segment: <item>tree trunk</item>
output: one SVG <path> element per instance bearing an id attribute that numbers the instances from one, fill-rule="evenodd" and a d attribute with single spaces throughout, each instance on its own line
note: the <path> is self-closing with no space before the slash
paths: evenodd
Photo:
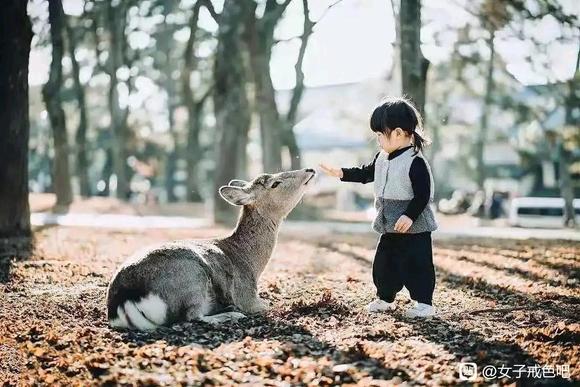
<path id="1" fill-rule="evenodd" d="M 52 48 L 52 57 L 49 78 L 42 90 L 44 101 L 46 105 L 49 119 L 53 134 L 54 156 L 54 166 L 53 173 L 54 185 L 57 201 L 57 206 L 68 206 L 73 201 L 68 156 L 69 151 L 66 125 L 66 121 L 61 99 L 62 77 L 62 61 L 64 50 L 63 34 L 64 32 L 64 12 L 62 6 L 61 0 L 49 0 L 49 16 L 50 32 Z"/>
<path id="2" fill-rule="evenodd" d="M 19 0 L 3 0 L 0 5 L 0 64 L 0 123 L 0 256 L 25 256 L 29 254 L 30 233 L 30 214 L 28 198 L 28 147 L 29 131 L 28 98 L 28 72 L 30 45 L 32 34 L 31 27 L 26 8 L 27 2 Z"/>
<path id="3" fill-rule="evenodd" d="M 429 160 L 434 182 L 434 190 L 435 200 L 437 201 L 441 192 L 440 188 L 442 183 L 444 179 L 439 179 L 438 162 L 437 156 L 441 148 L 440 131 L 440 121 L 435 122 L 434 119 L 432 123 L 429 127 L 432 133 L 431 140 L 431 144 L 427 153 Z"/>
<path id="4" fill-rule="evenodd" d="M 199 179 L 198 181 L 199 171 L 198 165 L 201 158 L 201 150 L 199 138 L 199 134 L 201 130 L 201 112 L 203 105 L 202 101 L 196 104 L 192 109 L 188 109 L 190 116 L 189 121 L 187 145 L 186 159 L 187 167 L 187 179 L 186 183 L 187 189 L 187 201 L 194 202 L 202 202 L 202 196 L 199 187 Z"/>
<path id="5" fill-rule="evenodd" d="M 296 82 L 293 90 L 289 108 L 286 118 L 284 138 L 284 144 L 289 151 L 291 163 L 291 169 L 295 170 L 301 168 L 301 155 L 293 128 L 296 123 L 299 105 L 303 95 L 305 87 L 304 82 L 305 76 L 303 70 L 303 64 L 308 43 L 314 27 L 315 23 L 310 20 L 310 13 L 308 4 L 308 0 L 303 0 L 303 31 L 298 56 L 295 65 L 295 74 Z"/>
<path id="6" fill-rule="evenodd" d="M 177 160 L 178 158 L 175 152 L 170 152 L 166 155 L 165 172 L 165 188 L 167 195 L 167 202 L 173 203 L 177 201 L 177 197 L 175 194 L 175 189 L 176 183 L 174 177 L 177 165 Z"/>
<path id="7" fill-rule="evenodd" d="M 70 21 L 66 25 L 68 40 L 68 47 L 72 65 L 72 73 L 74 84 L 74 90 L 77 100 L 77 106 L 79 114 L 79 122 L 75 136 L 76 146 L 77 174 L 79 178 L 80 193 L 84 198 L 92 195 L 88 173 L 89 161 L 87 143 L 87 138 L 88 121 L 85 98 L 85 92 L 80 80 L 80 67 L 75 55 L 75 51 L 77 46 L 77 41 L 73 27 L 69 25 Z"/>
<path id="8" fill-rule="evenodd" d="M 559 141 L 557 154 L 558 161 L 559 183 L 561 196 L 564 200 L 564 205 L 563 222 L 566 227 L 570 227 L 572 228 L 576 226 L 575 215 L 575 211 L 573 203 L 574 199 L 574 193 L 570 171 L 570 159 L 569 152 L 564 147 L 563 143 Z"/>
<path id="9" fill-rule="evenodd" d="M 395 24 L 395 41 L 393 44 L 393 53 L 392 51 L 393 62 L 391 68 L 388 73 L 386 78 L 391 86 L 396 90 L 402 90 L 401 77 L 401 60 L 397 61 L 396 58 L 401 58 L 401 39 L 400 16 L 400 5 L 401 1 L 394 0 L 390 0 L 391 6 L 391 10 Z"/>
<path id="10" fill-rule="evenodd" d="M 271 13 L 276 9 L 271 7 L 266 9 L 261 19 L 256 19 L 254 12 L 249 12 L 247 27 L 247 40 L 250 53 L 250 59 L 255 87 L 255 100 L 260 122 L 260 133 L 262 153 L 262 163 L 264 172 L 279 172 L 282 167 L 281 153 L 282 149 L 282 126 L 275 98 L 275 93 L 270 74 L 270 63 L 274 29 L 277 21 Z"/>
<path id="11" fill-rule="evenodd" d="M 401 42 L 401 66 L 402 88 L 403 93 L 411 98 L 423 116 L 425 113 L 426 85 L 427 73 L 429 65 L 429 61 L 423 56 L 421 49 L 421 0 L 402 0 L 399 15 L 400 24 Z"/>
<path id="12" fill-rule="evenodd" d="M 177 162 L 179 158 L 180 151 L 179 146 L 179 141 L 175 127 L 175 122 L 173 118 L 173 113 L 174 109 L 173 104 L 169 103 L 168 102 L 167 107 L 169 118 L 169 132 L 173 141 L 173 151 L 168 149 L 165 162 L 165 189 L 167 193 L 167 200 L 169 203 L 173 203 L 177 201 L 177 197 L 175 194 L 175 186 L 177 185 L 175 179 L 175 172 L 177 169 Z"/>
<path id="13" fill-rule="evenodd" d="M 196 38 L 201 1 L 198 1 L 194 6 L 192 15 L 189 22 L 190 34 L 184 53 L 184 67 L 181 73 L 181 84 L 183 100 L 188 112 L 186 157 L 187 171 L 186 185 L 187 189 L 186 200 L 192 202 L 200 202 L 202 198 L 199 188 L 198 176 L 199 172 L 198 164 L 201 158 L 201 152 L 199 135 L 201 130 L 201 115 L 203 103 L 199 104 L 195 101 L 195 97 L 191 88 L 191 74 L 197 67 L 197 59 L 194 53 L 194 46 Z M 204 102 L 205 96 L 202 100 Z"/>
<path id="14" fill-rule="evenodd" d="M 113 130 L 114 138 L 112 146 L 113 150 L 113 169 L 117 179 L 116 194 L 117 198 L 125 200 L 130 197 L 129 179 L 127 167 L 127 143 L 129 139 L 127 124 L 127 107 L 121 107 L 119 95 L 117 87 L 120 83 L 117 76 L 117 70 L 124 65 L 124 46 L 126 43 L 125 35 L 126 17 L 126 4 L 122 1 L 116 6 L 112 6 L 112 1 L 107 1 L 107 7 L 110 37 L 109 64 L 108 68 L 110 80 L 110 84 L 108 98 L 111 120 L 111 126 Z"/>
<path id="15" fill-rule="evenodd" d="M 302 66 L 307 43 L 313 29 L 314 23 L 310 20 L 307 0 L 303 0 L 304 14 L 304 27 L 298 59 L 295 67 L 296 71 L 296 85 L 293 92 L 288 113 L 285 117 L 281 117 L 275 98 L 276 94 L 271 78 L 270 67 L 271 54 L 274 43 L 274 31 L 290 1 L 289 0 L 279 3 L 275 0 L 267 0 L 262 17 L 257 19 L 255 15 L 255 3 L 248 14 L 247 32 L 246 36 L 250 53 L 250 58 L 256 89 L 256 104 L 260 121 L 260 133 L 261 137 L 263 169 L 267 172 L 276 172 L 282 170 L 282 148 L 287 146 L 291 159 L 291 169 L 300 169 L 300 153 L 293 130 L 297 111 L 304 89 L 304 75 L 302 71 Z"/>
<path id="16" fill-rule="evenodd" d="M 220 196 L 218 191 L 220 186 L 227 184 L 230 180 L 234 179 L 239 168 L 240 154 L 240 143 L 245 144 L 250 120 L 249 104 L 245 87 L 246 81 L 246 69 L 244 64 L 243 47 L 241 38 L 245 16 L 245 3 L 233 0 L 226 0 L 222 11 L 218 35 L 218 42 L 214 68 L 214 81 L 215 85 L 214 98 L 214 105 L 216 120 L 216 128 L 220 129 L 216 158 L 216 165 L 214 187 L 214 221 L 219 222 L 233 223 L 235 213 L 232 206 L 225 202 Z"/>
<path id="17" fill-rule="evenodd" d="M 198 29 L 198 22 L 201 5 L 205 5 L 212 17 L 217 18 L 211 2 L 206 2 L 198 1 L 194 6 L 192 15 L 189 22 L 190 34 L 184 54 L 184 67 L 181 74 L 181 83 L 183 100 L 188 112 L 188 124 L 186 154 L 187 176 L 186 184 L 187 190 L 186 200 L 192 202 L 200 202 L 203 200 L 199 186 L 199 163 L 202 158 L 202 151 L 200 143 L 200 135 L 202 127 L 202 113 L 206 101 L 213 91 L 213 86 L 210 87 L 203 96 L 196 100 L 191 86 L 191 75 L 197 68 L 198 60 L 194 53 L 194 46 Z"/>
<path id="18" fill-rule="evenodd" d="M 560 182 L 560 187 L 561 195 L 565 202 L 564 209 L 564 224 L 568 227 L 576 227 L 575 211 L 573 203 L 574 199 L 574 190 L 570 173 L 571 155 L 562 142 L 559 147 L 558 159 Z M 577 131 L 580 126 L 580 96 L 578 90 L 580 90 L 580 45 L 577 52 L 577 58 L 574 76 L 568 82 L 568 93 L 566 97 L 566 113 L 565 115 L 566 127 L 576 128 Z"/>
<path id="19" fill-rule="evenodd" d="M 239 132 L 238 136 L 239 140 L 237 143 L 237 150 L 238 160 L 236 164 L 236 170 L 235 174 L 239 179 L 248 180 L 248 160 L 247 147 L 249 139 L 248 137 L 251 120 L 250 115 L 252 114 L 248 108 L 248 124 L 246 127 L 245 131 Z"/>
<path id="20" fill-rule="evenodd" d="M 490 28 L 489 33 L 488 46 L 490 50 L 490 55 L 486 78 L 486 88 L 480 120 L 480 126 L 475 145 L 476 165 L 476 174 L 477 184 L 480 190 L 483 191 L 486 177 L 486 169 L 484 155 L 485 145 L 487 140 L 489 111 L 491 106 L 492 98 L 494 90 L 494 81 L 493 77 L 494 71 L 495 49 L 494 39 L 495 35 L 495 31 Z"/>
<path id="21" fill-rule="evenodd" d="M 175 127 L 174 112 L 178 104 L 176 92 L 176 85 L 172 75 L 176 69 L 175 61 L 173 59 L 173 39 L 174 25 L 168 22 L 168 18 L 178 3 L 174 0 L 171 0 L 162 2 L 164 22 L 160 25 L 155 35 L 157 43 L 156 47 L 158 51 L 154 58 L 155 67 L 160 70 L 159 79 L 159 86 L 165 90 L 167 96 L 166 103 L 168 118 L 168 125 L 173 149 L 168 149 L 164 156 L 165 160 L 165 164 L 164 183 L 168 202 L 176 202 L 175 188 L 177 183 L 174 176 L 176 172 L 181 149 L 177 132 Z"/>
<path id="22" fill-rule="evenodd" d="M 109 147 L 105 149 L 105 161 L 102 168 L 101 173 L 101 178 L 105 184 L 104 189 L 100 193 L 100 195 L 106 197 L 110 196 L 110 182 L 111 176 L 113 172 L 113 158 L 114 158 L 112 149 Z"/>
<path id="23" fill-rule="evenodd" d="M 282 123 L 280 119 L 275 99 L 275 91 L 270 76 L 269 65 L 271 53 L 271 48 L 266 45 L 258 55 L 250 55 L 254 63 L 253 67 L 257 73 L 255 76 L 256 92 L 256 100 L 260 121 L 260 128 L 262 148 L 262 159 L 264 172 L 271 173 L 276 173 L 282 170 L 282 160 L 281 156 L 282 148 Z M 258 38 L 263 40 L 263 37 Z"/>

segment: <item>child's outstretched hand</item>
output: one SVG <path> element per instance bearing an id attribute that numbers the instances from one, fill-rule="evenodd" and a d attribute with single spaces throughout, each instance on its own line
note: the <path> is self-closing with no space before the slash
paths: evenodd
<path id="1" fill-rule="evenodd" d="M 331 167 L 324 164 L 319 164 L 319 165 L 323 172 L 324 172 L 328 175 L 339 178 L 339 179 L 343 178 L 343 174 L 342 169 L 338 168 Z"/>
<path id="2" fill-rule="evenodd" d="M 413 223 L 413 220 L 408 217 L 409 216 L 403 215 L 397 220 L 397 221 L 394 227 L 395 231 L 403 233 L 407 232 Z"/>

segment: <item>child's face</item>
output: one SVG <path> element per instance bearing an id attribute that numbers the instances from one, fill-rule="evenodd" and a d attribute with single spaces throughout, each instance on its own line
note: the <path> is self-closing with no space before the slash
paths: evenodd
<path id="1" fill-rule="evenodd" d="M 400 128 L 395 128 L 388 136 L 386 133 L 376 132 L 378 142 L 380 146 L 385 152 L 390 153 L 400 148 L 410 145 L 410 137 Z"/>

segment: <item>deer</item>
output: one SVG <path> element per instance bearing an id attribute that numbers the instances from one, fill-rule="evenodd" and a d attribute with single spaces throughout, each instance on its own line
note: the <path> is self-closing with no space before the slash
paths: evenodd
<path id="1" fill-rule="evenodd" d="M 258 296 L 258 281 L 270 259 L 276 244 L 281 223 L 300 201 L 316 173 L 312 168 L 271 174 L 262 174 L 252 181 L 234 180 L 219 188 L 220 197 L 232 205 L 242 207 L 235 228 L 228 237 L 204 240 L 178 240 L 147 247 L 127 258 L 113 275 L 107 290 L 107 315 L 109 324 L 112 328 L 148 331 L 183 322 L 200 321 L 211 324 L 240 320 L 250 314 L 266 313 L 270 304 Z"/>

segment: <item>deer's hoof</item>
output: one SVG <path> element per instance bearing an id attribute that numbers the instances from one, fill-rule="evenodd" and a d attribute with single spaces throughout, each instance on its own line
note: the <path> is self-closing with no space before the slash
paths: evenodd
<path id="1" fill-rule="evenodd" d="M 269 301 L 265 300 L 261 298 L 258 298 L 256 302 L 255 307 L 254 309 L 255 313 L 264 313 L 269 310 L 271 306 Z"/>

